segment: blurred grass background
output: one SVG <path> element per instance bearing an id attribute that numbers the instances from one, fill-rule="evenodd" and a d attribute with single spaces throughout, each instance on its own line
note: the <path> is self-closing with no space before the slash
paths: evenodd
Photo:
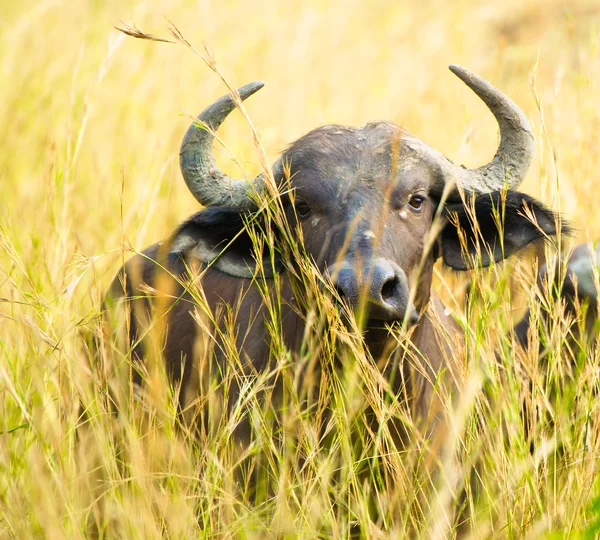
<path id="1" fill-rule="evenodd" d="M 100 299 L 121 261 L 123 244 L 138 250 L 170 234 L 176 224 L 198 209 L 180 177 L 177 150 L 190 118 L 227 90 L 219 79 L 197 56 L 181 45 L 146 42 L 121 36 L 112 26 L 133 21 L 141 30 L 169 38 L 166 26 L 170 19 L 196 48 L 208 47 L 228 82 L 236 86 L 263 78 L 267 86 L 246 103 L 270 159 L 306 131 L 325 123 L 360 125 L 379 118 L 396 122 L 455 161 L 472 167 L 488 162 L 497 145 L 497 127 L 483 104 L 446 69 L 449 63 L 459 63 L 494 83 L 522 107 L 533 125 L 537 143 L 536 158 L 522 189 L 562 212 L 576 228 L 575 240 L 600 239 L 600 52 L 600 5 L 596 0 L 458 1 L 384 2 L 263 1 L 241 2 L 119 1 L 3 0 L 0 12 L 0 183 L 0 447 L 0 501 L 16 513 L 0 522 L 0 534 L 38 534 L 53 537 L 82 535 L 72 520 L 68 526 L 59 509 L 71 507 L 56 492 L 68 489 L 45 452 L 32 449 L 43 439 L 60 446 L 73 439 L 72 426 L 63 419 L 74 399 L 79 328 L 97 312 Z M 246 123 L 238 112 L 219 131 L 228 148 L 217 150 L 221 166 L 228 172 L 251 178 L 260 170 Z M 37 481 L 41 487 L 30 496 L 23 491 Z"/>

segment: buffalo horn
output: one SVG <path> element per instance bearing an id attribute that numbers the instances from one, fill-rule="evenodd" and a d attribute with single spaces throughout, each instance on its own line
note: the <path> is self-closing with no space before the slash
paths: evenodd
<path id="1" fill-rule="evenodd" d="M 454 166 L 450 173 L 460 178 L 464 189 L 468 191 L 481 192 L 489 192 L 499 190 L 505 187 L 514 189 L 523 181 L 532 160 L 534 149 L 534 140 L 531 127 L 525 115 L 513 101 L 487 81 L 464 68 L 456 65 L 450 65 L 449 69 L 477 94 L 493 114 L 498 122 L 500 131 L 500 143 L 495 155 L 491 162 L 478 168 L 470 169 Z"/>
<path id="2" fill-rule="evenodd" d="M 185 181 L 192 194 L 203 206 L 213 206 L 220 205 L 247 208 L 253 205 L 250 195 L 251 191 L 261 192 L 264 186 L 264 175 L 259 175 L 252 181 L 234 179 L 228 176 L 219 169 L 213 156 L 212 147 L 214 139 L 214 134 L 225 119 L 233 110 L 236 105 L 231 95 L 225 95 L 204 110 L 191 125 L 184 137 L 180 151 L 180 168 Z M 261 89 L 265 84 L 261 81 L 255 81 L 237 89 L 242 101 Z"/>

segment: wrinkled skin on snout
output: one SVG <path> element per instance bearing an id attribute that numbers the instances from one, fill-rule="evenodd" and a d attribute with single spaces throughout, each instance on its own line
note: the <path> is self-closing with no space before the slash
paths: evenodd
<path id="1" fill-rule="evenodd" d="M 419 418 L 432 417 L 434 383 L 443 371 L 455 385 L 455 343 L 461 339 L 457 326 L 431 291 L 433 265 L 440 256 L 448 267 L 459 271 L 500 261 L 534 241 L 557 233 L 555 215 L 535 199 L 515 190 L 527 170 L 533 150 L 529 124 L 517 107 L 490 84 L 465 71 L 458 74 L 486 103 L 499 122 L 502 141 L 493 162 L 473 171 L 455 166 L 449 160 L 397 126 L 387 122 L 372 123 L 360 128 L 331 125 L 317 128 L 292 144 L 273 166 L 274 178 L 282 193 L 281 201 L 291 229 L 299 228 L 306 253 L 346 305 L 367 315 L 365 343 L 376 361 L 385 367 L 386 378 L 401 370 L 391 391 L 404 393 Z M 195 317 L 197 303 L 180 283 L 168 277 L 164 270 L 184 281 L 193 279 L 215 320 L 211 333 L 218 336 L 214 326 L 234 329 L 236 349 L 233 353 L 217 336 L 212 344 L 212 362 L 223 367 L 235 354 L 249 372 L 263 371 L 272 359 L 264 300 L 256 281 L 256 259 L 247 226 L 275 229 L 275 254 L 264 252 L 264 279 L 274 289 L 274 275 L 281 284 L 281 326 L 285 344 L 293 356 L 302 348 L 307 307 L 296 301 L 292 270 L 295 266 L 284 238 L 259 210 L 255 199 L 247 197 L 248 183 L 227 178 L 215 165 L 210 149 L 213 137 L 208 130 L 191 126 L 182 144 L 181 168 L 188 187 L 205 208 L 182 224 L 167 241 L 151 247 L 128 262 L 111 287 L 109 303 L 125 299 L 131 309 L 128 340 L 135 358 L 143 360 L 148 313 L 167 282 L 169 302 L 163 352 L 170 375 L 194 394 L 199 384 L 192 366 L 198 353 L 197 340 L 206 333 Z M 227 95 L 200 114 L 199 121 L 215 131 L 233 106 Z M 397 338 L 386 326 L 402 323 L 411 330 L 409 346 L 398 348 Z M 408 350 L 423 359 L 424 373 L 419 373 L 403 359 Z M 261 87 L 256 84 L 239 89 L 243 100 Z M 252 182 L 256 192 L 264 188 L 264 176 Z M 451 184 L 455 181 L 462 185 L 464 198 Z M 235 402 L 235 386 L 229 396 Z M 182 391 L 182 405 L 188 399 Z"/>

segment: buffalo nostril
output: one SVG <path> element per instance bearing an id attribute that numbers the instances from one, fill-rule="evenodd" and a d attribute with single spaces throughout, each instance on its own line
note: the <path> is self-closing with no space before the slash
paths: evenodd
<path id="1" fill-rule="evenodd" d="M 386 301 L 394 296 L 399 283 L 399 279 L 395 276 L 386 281 L 383 286 L 381 290 L 381 295 L 383 300 Z"/>

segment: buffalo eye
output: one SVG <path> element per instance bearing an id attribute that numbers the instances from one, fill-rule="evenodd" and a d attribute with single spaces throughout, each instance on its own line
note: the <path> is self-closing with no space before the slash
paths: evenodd
<path id="1" fill-rule="evenodd" d="M 310 216 L 312 212 L 311 208 L 307 202 L 302 200 L 297 200 L 295 206 L 295 211 L 297 216 L 301 219 L 305 219 Z"/>
<path id="2" fill-rule="evenodd" d="M 421 212 L 422 206 L 426 198 L 424 195 L 412 195 L 409 200 L 408 203 L 413 210 L 417 212 Z"/>

